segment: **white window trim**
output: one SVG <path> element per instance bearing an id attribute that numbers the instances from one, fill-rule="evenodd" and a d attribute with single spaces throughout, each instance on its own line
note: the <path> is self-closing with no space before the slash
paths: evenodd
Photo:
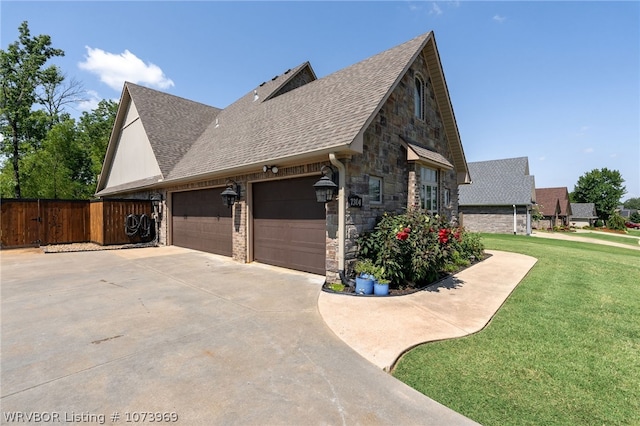
<path id="1" fill-rule="evenodd" d="M 420 206 L 431 213 L 439 213 L 440 204 L 439 189 L 440 189 L 439 182 L 439 169 L 423 166 L 420 167 Z M 434 172 L 435 180 L 426 180 L 424 171 L 429 170 Z M 427 192 L 430 192 L 432 204 L 430 209 L 427 208 Z M 435 202 L 435 208 L 432 207 Z"/>

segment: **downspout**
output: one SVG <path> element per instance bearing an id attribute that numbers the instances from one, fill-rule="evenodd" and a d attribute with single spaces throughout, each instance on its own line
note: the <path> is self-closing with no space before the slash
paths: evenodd
<path id="1" fill-rule="evenodd" d="M 517 233 L 517 220 L 516 205 L 513 205 L 513 234 L 516 235 Z"/>
<path id="2" fill-rule="evenodd" d="M 336 158 L 335 153 L 329 153 L 329 157 L 331 164 L 335 166 L 339 170 L 338 197 L 338 251 L 339 261 L 338 266 L 340 276 L 344 275 L 345 239 L 345 221 L 346 211 L 345 198 L 346 170 L 344 165 Z"/>

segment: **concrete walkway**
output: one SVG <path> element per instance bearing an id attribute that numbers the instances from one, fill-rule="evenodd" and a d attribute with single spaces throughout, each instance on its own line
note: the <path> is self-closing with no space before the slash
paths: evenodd
<path id="1" fill-rule="evenodd" d="M 575 233 L 549 232 L 536 232 L 532 233 L 532 236 L 541 238 L 554 239 L 581 242 L 605 245 L 636 250 L 640 250 L 640 239 L 634 236 L 617 234 L 610 234 L 618 237 L 622 237 L 632 239 L 636 239 L 638 243 L 638 246 L 636 246 L 608 241 L 598 239 L 589 237 L 582 237 L 578 235 L 581 233 L 590 232 L 588 231 L 579 230 Z"/>
<path id="2" fill-rule="evenodd" d="M 399 357 L 410 348 L 422 343 L 465 336 L 484 328 L 514 289 L 538 260 L 529 256 L 507 252 L 486 250 L 491 257 L 428 289 L 411 295 L 395 297 L 370 297 L 341 295 L 322 292 L 319 297 L 318 306 L 323 319 L 336 335 L 365 358 L 380 368 L 389 372 Z"/>

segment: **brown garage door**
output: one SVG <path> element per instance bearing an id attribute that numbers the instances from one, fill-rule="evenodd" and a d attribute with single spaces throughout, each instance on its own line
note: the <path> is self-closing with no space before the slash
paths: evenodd
<path id="1" fill-rule="evenodd" d="M 325 205 L 316 201 L 313 185 L 319 178 L 309 177 L 257 183 L 253 185 L 253 223 L 254 259 L 259 262 L 325 275 L 326 230 Z"/>
<path id="2" fill-rule="evenodd" d="M 232 256 L 232 210 L 224 206 L 220 195 L 224 188 L 209 189 L 172 193 L 172 233 L 174 245 L 227 256 Z"/>

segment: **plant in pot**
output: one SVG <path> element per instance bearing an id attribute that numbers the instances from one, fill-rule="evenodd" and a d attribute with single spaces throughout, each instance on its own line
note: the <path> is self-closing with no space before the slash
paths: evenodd
<path id="1" fill-rule="evenodd" d="M 356 262 L 354 268 L 357 275 L 356 278 L 356 288 L 355 290 L 356 294 L 373 294 L 374 278 L 374 274 L 376 267 L 371 259 L 364 259 Z"/>
<path id="2" fill-rule="evenodd" d="M 376 267 L 376 271 L 374 273 L 375 277 L 374 286 L 374 294 L 377 295 L 384 296 L 389 294 L 389 287 L 390 281 L 386 276 L 384 267 L 380 266 L 381 267 Z"/>

